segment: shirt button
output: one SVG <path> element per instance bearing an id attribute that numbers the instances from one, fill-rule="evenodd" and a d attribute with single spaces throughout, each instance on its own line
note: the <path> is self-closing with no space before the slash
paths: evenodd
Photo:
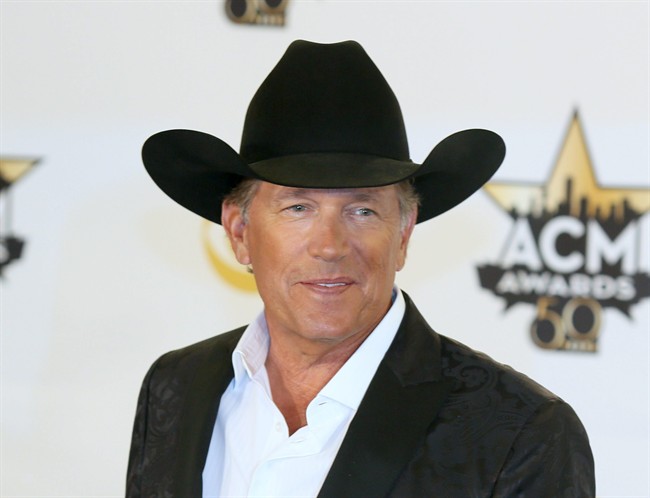
<path id="1" fill-rule="evenodd" d="M 276 422 L 275 426 L 275 430 L 278 432 L 281 432 L 282 430 L 282 424 L 280 422 Z"/>

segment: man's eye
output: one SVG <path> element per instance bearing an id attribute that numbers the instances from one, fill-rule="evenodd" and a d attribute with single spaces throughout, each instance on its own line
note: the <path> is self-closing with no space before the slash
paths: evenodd
<path id="1" fill-rule="evenodd" d="M 364 217 L 371 216 L 376 213 L 371 209 L 367 208 L 359 208 L 355 210 L 355 214 L 357 214 Z"/>
<path id="2" fill-rule="evenodd" d="M 294 212 L 303 212 L 307 210 L 306 206 L 299 204 L 295 205 L 293 205 L 287 208 L 287 210 Z"/>

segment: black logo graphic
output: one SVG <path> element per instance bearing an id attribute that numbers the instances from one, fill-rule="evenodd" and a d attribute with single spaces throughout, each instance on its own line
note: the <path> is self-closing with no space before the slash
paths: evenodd
<path id="1" fill-rule="evenodd" d="M 12 207 L 11 188 L 17 180 L 30 170 L 38 161 L 37 159 L 11 158 L 0 158 L 0 207 L 2 208 L 0 212 L 0 277 L 2 277 L 5 267 L 22 256 L 25 243 L 25 241 L 13 234 L 11 222 L 12 214 Z"/>
<path id="2" fill-rule="evenodd" d="M 263 25 L 276 26 L 283 26 L 285 23 L 285 11 L 290 0 L 226 0 L 225 7 L 228 18 L 237 23 L 242 23 Z"/>
<path id="3" fill-rule="evenodd" d="M 641 248 L 639 221 L 642 215 L 650 210 L 650 188 L 607 188 L 599 186 L 596 180 L 577 113 L 572 120 L 557 162 L 546 185 L 528 185 L 491 182 L 483 188 L 512 217 L 513 223 L 497 263 L 478 266 L 480 285 L 505 300 L 506 310 L 518 302 L 536 305 L 537 313 L 530 330 L 533 341 L 544 349 L 596 351 L 603 309 L 615 308 L 629 317 L 631 306 L 650 296 L 650 275 L 640 269 Z"/>

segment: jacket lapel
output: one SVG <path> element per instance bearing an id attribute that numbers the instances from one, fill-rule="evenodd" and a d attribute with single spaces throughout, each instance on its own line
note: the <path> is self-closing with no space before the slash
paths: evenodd
<path id="1" fill-rule="evenodd" d="M 442 381 L 439 337 L 430 328 L 405 293 L 406 307 L 405 316 L 393 342 L 379 366 L 349 428 L 341 447 L 319 494 L 319 498 L 338 498 L 366 496 L 380 497 L 388 494 L 395 481 L 423 440 L 428 428 L 434 420 L 446 397 L 450 387 Z"/>
<path id="2" fill-rule="evenodd" d="M 430 328 L 412 303 L 405 293 L 406 313 L 393 342 L 379 366 L 360 405 L 329 473 L 319 494 L 319 498 L 357 498 L 361 496 L 386 496 L 400 473 L 413 455 L 446 398 L 449 387 L 442 381 L 439 338 Z M 244 329 L 213 345 L 194 372 L 179 424 L 177 451 L 178 461 L 174 468 L 172 496 L 187 496 L 200 497 L 202 493 L 202 474 L 221 397 L 233 377 L 231 355 Z"/>
<path id="3" fill-rule="evenodd" d="M 188 497 L 202 497 L 202 474 L 222 394 L 226 389 L 234 375 L 232 367 L 232 353 L 244 329 L 243 328 L 223 338 L 227 342 L 220 341 L 213 345 L 197 367 L 190 385 L 181 418 L 179 422 L 178 459 L 173 480 L 173 490 L 171 496 Z"/>

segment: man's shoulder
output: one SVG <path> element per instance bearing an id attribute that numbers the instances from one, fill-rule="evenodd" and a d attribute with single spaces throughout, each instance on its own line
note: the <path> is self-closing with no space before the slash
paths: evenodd
<path id="1" fill-rule="evenodd" d="M 495 360 L 486 354 L 475 350 L 457 341 L 441 335 L 440 340 L 442 360 L 441 364 L 443 376 L 451 386 L 452 399 L 459 403 L 451 402 L 461 410 L 461 404 L 468 404 L 493 410 L 497 409 L 506 412 L 516 413 L 524 419 L 546 406 L 566 404 L 562 399 L 526 375 L 509 366 Z"/>
<path id="2" fill-rule="evenodd" d="M 560 398 L 533 380 L 509 366 L 499 362 L 487 355 L 438 332 L 433 329 L 415 306 L 409 297 L 405 294 L 406 312 L 403 324 L 404 332 L 393 348 L 400 351 L 399 358 L 407 362 L 418 365 L 418 371 L 431 370 L 431 378 L 441 377 L 457 397 L 466 396 L 482 396 L 491 391 L 503 392 L 504 397 L 511 396 L 520 396 L 533 404 Z M 401 352 L 406 350 L 410 353 L 406 355 Z"/>
<path id="3" fill-rule="evenodd" d="M 400 345 L 401 350 L 407 348 L 415 355 L 409 357 L 409 362 L 417 364 L 419 369 L 427 368 L 421 362 L 431 362 L 434 370 L 438 369 L 441 376 L 450 387 L 451 391 L 456 397 L 480 397 L 492 392 L 503 393 L 504 398 L 511 396 L 523 398 L 525 404 L 535 405 L 550 400 L 560 400 L 557 396 L 524 374 L 494 359 L 487 355 L 436 331 L 427 323 L 408 296 L 405 296 L 407 307 L 404 324 L 407 333 L 402 334 L 402 342 L 408 342 L 410 346 Z M 432 377 L 438 377 L 435 371 Z"/>
<path id="4" fill-rule="evenodd" d="M 203 340 L 175 350 L 171 351 L 162 356 L 170 360 L 176 358 L 183 358 L 189 356 L 208 354 L 216 349 L 231 349 L 233 350 L 247 326 L 243 326 L 238 328 L 219 334 Z"/>
<path id="5" fill-rule="evenodd" d="M 444 398 L 426 435 L 426 443 L 395 486 L 395 496 L 408 495 L 411 490 L 432 488 L 428 494 L 442 493 L 446 496 L 468 496 L 474 494 L 508 496 L 523 492 L 528 496 L 563 496 L 572 489 L 571 496 L 593 496 L 593 460 L 585 428 L 569 404 L 527 376 L 485 354 L 432 330 L 411 310 L 407 339 L 416 336 L 410 347 L 410 364 L 435 371 L 427 376 L 444 386 L 444 395 L 421 400 L 421 403 L 440 403 L 440 398 Z M 421 480 L 418 472 L 410 470 L 425 468 L 434 469 Z M 412 359 L 428 359 L 432 366 L 418 364 Z"/>
<path id="6" fill-rule="evenodd" d="M 173 371 L 190 371 L 207 361 L 230 361 L 230 357 L 246 327 L 243 326 L 238 328 L 209 338 L 178 349 L 167 352 L 158 358 L 151 367 L 150 372 L 156 371 L 157 373 Z"/>

